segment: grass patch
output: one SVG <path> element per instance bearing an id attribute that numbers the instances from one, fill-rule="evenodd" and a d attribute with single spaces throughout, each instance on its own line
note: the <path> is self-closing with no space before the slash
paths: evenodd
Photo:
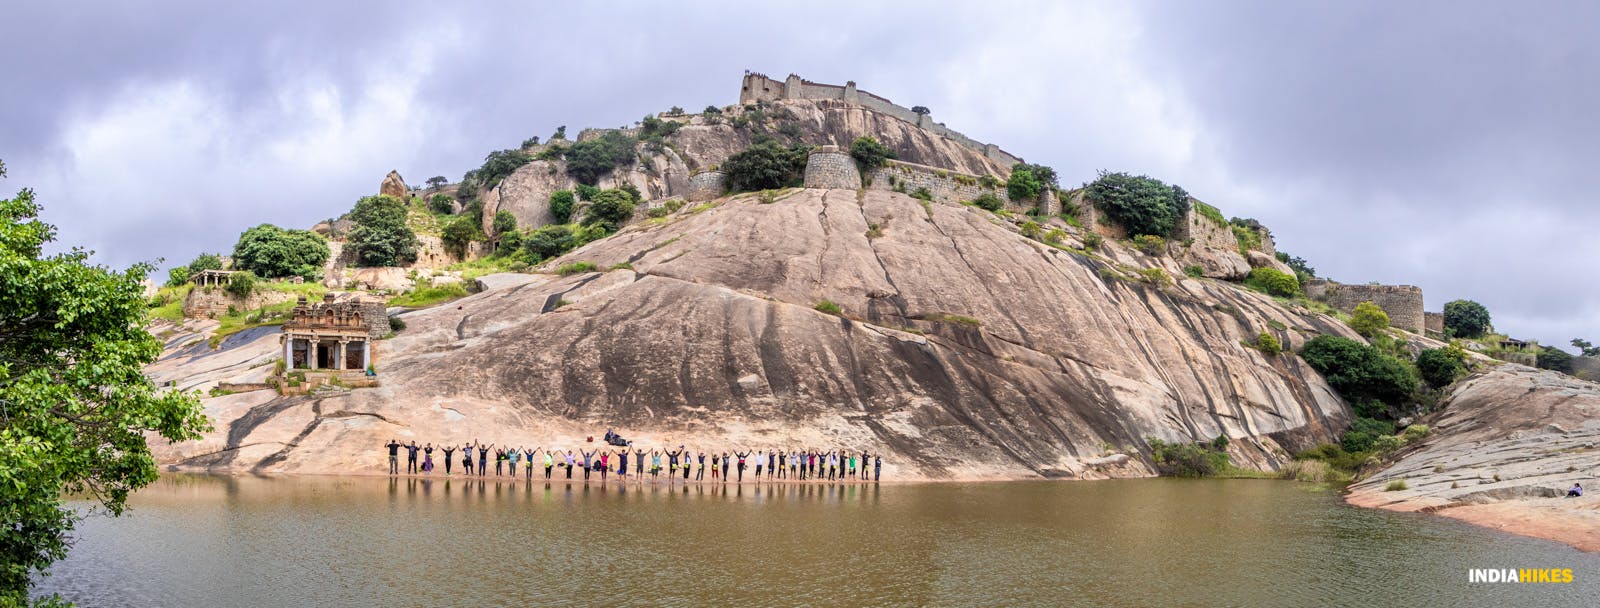
<path id="1" fill-rule="evenodd" d="M 1401 491 L 1409 489 L 1407 483 L 1403 480 L 1394 480 L 1387 484 L 1384 491 Z"/>
<path id="2" fill-rule="evenodd" d="M 828 300 L 822 300 L 814 305 L 813 308 L 820 312 L 836 316 L 842 316 L 842 309 L 838 304 Z"/>
<path id="3" fill-rule="evenodd" d="M 972 317 L 942 313 L 933 313 L 923 317 L 924 320 L 939 323 L 947 323 L 977 327 L 981 326 L 981 322 L 977 319 Z"/>
<path id="4" fill-rule="evenodd" d="M 292 301 L 270 305 L 264 308 L 243 312 L 232 312 L 217 318 L 220 324 L 208 342 L 210 348 L 215 349 L 229 336 L 256 327 L 280 324 L 287 320 L 297 303 Z"/>
<path id="5" fill-rule="evenodd" d="M 598 266 L 592 262 L 584 261 L 578 261 L 561 266 L 557 270 L 557 274 L 561 276 L 565 276 L 598 271 Z"/>
<path id="6" fill-rule="evenodd" d="M 151 310 L 151 317 L 155 319 L 162 319 L 175 322 L 180 322 L 184 319 L 183 310 L 183 304 L 194 285 L 188 283 L 174 287 L 164 287 L 158 290 L 149 303 Z"/>
<path id="7" fill-rule="evenodd" d="M 1227 226 L 1229 223 L 1222 214 L 1219 209 L 1203 202 L 1195 201 L 1194 206 L 1195 211 L 1203 217 L 1209 219 L 1220 226 Z"/>
<path id="8" fill-rule="evenodd" d="M 469 295 L 465 287 L 459 283 L 451 283 L 439 286 L 429 285 L 415 288 L 389 300 L 388 305 L 400 307 L 415 308 L 429 307 Z"/>
<path id="9" fill-rule="evenodd" d="M 622 262 L 613 265 L 609 268 L 612 270 L 619 270 L 623 269 L 632 270 L 634 269 L 632 264 L 628 262 Z"/>
<path id="10" fill-rule="evenodd" d="M 493 256 L 469 261 L 455 263 L 447 267 L 446 270 L 460 272 L 463 279 L 469 281 L 486 275 L 504 272 L 512 272 L 523 265 L 517 260 L 509 256 Z"/>

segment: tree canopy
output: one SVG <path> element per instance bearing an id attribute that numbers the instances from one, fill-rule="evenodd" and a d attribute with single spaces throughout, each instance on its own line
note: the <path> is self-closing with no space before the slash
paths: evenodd
<path id="1" fill-rule="evenodd" d="M 1301 357 L 1314 369 L 1323 375 L 1327 382 L 1349 402 L 1356 403 L 1373 400 L 1393 405 L 1406 401 L 1416 389 L 1417 380 L 1406 363 L 1371 346 L 1352 339 L 1335 336 L 1323 335 L 1309 340 L 1301 350 Z"/>
<path id="2" fill-rule="evenodd" d="M 1464 338 L 1478 338 L 1488 331 L 1491 325 L 1491 317 L 1489 311 L 1482 305 L 1472 300 L 1455 300 L 1445 304 L 1443 311 L 1443 322 L 1446 329 L 1450 331 L 1454 336 Z"/>
<path id="3" fill-rule="evenodd" d="M 608 131 L 599 137 L 576 143 L 566 149 L 567 174 L 582 184 L 594 185 L 600 176 L 618 167 L 632 165 L 637 156 L 635 150 L 636 140 L 621 131 Z"/>
<path id="4" fill-rule="evenodd" d="M 1174 232 L 1188 209 L 1188 194 L 1183 189 L 1143 175 L 1135 176 L 1125 173 L 1111 173 L 1102 171 L 1096 180 L 1086 185 L 1086 198 L 1105 211 L 1108 217 L 1126 229 L 1130 235 L 1149 234 L 1166 237 Z"/>
<path id="5" fill-rule="evenodd" d="M 361 198 L 350 215 L 355 224 L 348 241 L 356 248 L 358 261 L 364 266 L 374 267 L 402 265 L 416 258 L 417 241 L 414 233 L 407 223 L 407 207 L 402 201 L 390 196 L 379 195 Z"/>
<path id="6" fill-rule="evenodd" d="M 855 139 L 852 143 L 850 149 L 850 154 L 857 163 L 862 173 L 866 174 L 882 166 L 887 159 L 892 159 L 896 157 L 894 152 L 874 138 L 869 136 L 863 136 Z"/>
<path id="7" fill-rule="evenodd" d="M 549 207 L 552 215 L 555 219 L 557 223 L 569 223 L 576 200 L 573 191 L 563 189 L 552 192 L 549 198 Z"/>
<path id="8" fill-rule="evenodd" d="M 233 250 L 233 268 L 240 270 L 247 270 L 262 278 L 275 278 L 298 276 L 313 279 L 320 277 L 321 271 L 330 254 L 330 250 L 325 240 L 318 234 L 304 230 L 284 229 L 271 224 L 260 224 L 242 233 Z"/>
<path id="9" fill-rule="evenodd" d="M 730 189 L 734 191 L 751 191 L 796 186 L 801 183 L 807 159 L 808 148 L 801 146 L 785 147 L 773 141 L 766 141 L 731 156 L 722 165 L 722 170 L 727 174 Z"/>
<path id="10" fill-rule="evenodd" d="M 90 497 L 112 515 L 123 513 L 129 493 L 152 482 L 159 474 L 145 439 L 147 431 L 174 442 L 198 437 L 207 425 L 197 399 L 176 391 L 160 391 L 142 371 L 160 355 L 161 344 L 143 328 L 148 308 L 140 283 L 153 268 L 143 263 L 122 272 L 91 264 L 84 249 L 44 256 L 44 245 L 54 240 L 55 228 L 40 221 L 33 193 L 25 189 L 13 199 L 0 200 L 0 323 L 0 403 L 5 407 L 0 429 L 0 605 L 27 605 L 31 573 L 43 571 L 65 555 L 77 515 L 63 505 L 63 497 L 70 493 Z"/>
<path id="11" fill-rule="evenodd" d="M 1369 301 L 1358 304 L 1351 314 L 1350 327 L 1363 336 L 1370 338 L 1376 335 L 1390 326 L 1390 319 L 1386 312 L 1374 303 Z"/>
<path id="12" fill-rule="evenodd" d="M 607 189 L 594 196 L 586 212 L 583 222 L 585 226 L 599 226 L 604 228 L 607 233 L 614 232 L 622 226 L 633 214 L 635 206 L 635 198 L 627 191 L 616 189 Z"/>

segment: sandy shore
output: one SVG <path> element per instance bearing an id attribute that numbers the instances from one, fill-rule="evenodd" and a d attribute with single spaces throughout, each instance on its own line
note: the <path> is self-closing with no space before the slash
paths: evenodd
<path id="1" fill-rule="evenodd" d="M 1546 539 L 1566 544 L 1585 552 L 1600 552 L 1600 501 L 1591 496 L 1576 499 L 1556 498 L 1538 498 L 1516 499 L 1482 504 L 1446 505 L 1426 500 L 1394 499 L 1389 492 L 1358 490 L 1346 495 L 1347 503 L 1357 506 L 1403 512 L 1424 512 L 1518 535 Z"/>

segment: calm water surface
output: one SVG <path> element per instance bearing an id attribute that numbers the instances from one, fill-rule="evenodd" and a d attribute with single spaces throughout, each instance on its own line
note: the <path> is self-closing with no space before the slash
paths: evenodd
<path id="1" fill-rule="evenodd" d="M 78 544 L 39 586 L 87 606 L 489 606 L 516 605 L 713 606 L 1600 606 L 1600 557 L 1550 542 L 1516 537 L 1436 517 L 1355 509 L 1302 483 L 1241 480 L 1153 480 L 894 485 L 630 486 L 358 478 L 228 478 L 170 475 L 133 498 L 134 510 L 122 518 L 91 517 L 80 526 Z M 1468 584 L 1468 568 L 1571 567 L 1574 585 Z"/>

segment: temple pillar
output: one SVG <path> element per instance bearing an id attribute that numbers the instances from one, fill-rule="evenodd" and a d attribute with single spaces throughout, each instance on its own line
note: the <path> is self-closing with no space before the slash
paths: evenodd
<path id="1" fill-rule="evenodd" d="M 285 369 L 293 369 L 294 363 L 292 357 L 293 336 L 290 334 L 284 334 L 284 353 Z"/>
<path id="2" fill-rule="evenodd" d="M 340 340 L 338 343 L 337 356 L 334 362 L 333 370 L 341 370 L 345 369 L 346 340 Z"/>
<path id="3" fill-rule="evenodd" d="M 314 338 L 308 340 L 308 365 L 310 370 L 318 370 L 318 352 L 320 345 L 320 339 Z"/>
<path id="4" fill-rule="evenodd" d="M 362 367 L 363 371 L 370 367 L 370 340 L 362 341 Z"/>

